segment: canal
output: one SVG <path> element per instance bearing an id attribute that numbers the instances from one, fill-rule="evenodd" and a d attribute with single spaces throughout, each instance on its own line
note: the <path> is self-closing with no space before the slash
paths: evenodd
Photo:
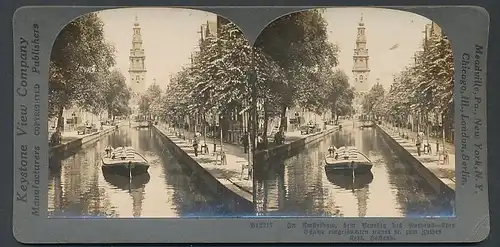
<path id="1" fill-rule="evenodd" d="M 50 171 L 49 180 L 49 200 L 48 205 L 49 217 L 156 217 L 219 216 L 237 214 L 237 212 L 231 212 L 220 199 L 210 192 L 206 188 L 194 175 L 185 169 L 183 165 L 178 162 L 167 149 L 163 148 L 158 136 L 148 129 L 137 129 L 125 126 L 96 142 L 87 145 L 70 157 L 59 157 L 51 160 L 51 166 L 61 168 Z M 149 174 L 141 175 L 131 180 L 127 178 L 110 174 L 104 174 L 101 170 L 101 156 L 104 149 L 108 145 L 115 146 L 131 146 L 145 156 L 150 163 Z"/>
<path id="2" fill-rule="evenodd" d="M 348 124 L 341 130 L 327 137 L 321 142 L 310 146 L 294 157 L 271 161 L 267 164 L 270 170 L 257 176 L 257 213 L 262 215 L 331 216 L 362 217 L 406 217 L 449 216 L 454 214 L 453 204 L 448 197 L 444 197 L 436 193 L 427 182 L 418 175 L 410 165 L 400 158 L 398 154 L 391 151 L 375 128 L 360 129 L 357 125 Z M 344 145 L 355 146 L 370 158 L 374 165 L 371 174 L 357 176 L 354 180 L 352 176 L 327 174 L 324 169 L 324 154 L 331 144 L 339 147 Z"/>

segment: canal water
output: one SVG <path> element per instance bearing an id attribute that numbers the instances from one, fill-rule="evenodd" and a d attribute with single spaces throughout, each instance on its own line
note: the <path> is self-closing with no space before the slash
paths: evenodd
<path id="1" fill-rule="evenodd" d="M 412 167 L 399 157 L 397 153 L 391 151 L 375 128 L 367 128 L 363 129 L 349 124 L 339 131 L 327 137 L 321 142 L 313 145 L 304 150 L 296 156 L 279 161 L 273 161 L 267 164 L 270 170 L 257 178 L 257 210 L 259 215 L 331 216 L 362 217 L 405 217 L 450 216 L 454 214 L 453 205 L 449 198 L 435 193 L 428 183 L 417 174 Z M 324 171 L 324 155 L 330 145 L 339 147 L 344 145 L 355 146 L 362 152 L 367 155 L 374 164 L 371 174 L 355 176 L 335 175 Z"/>
<path id="2" fill-rule="evenodd" d="M 51 170 L 49 177 L 49 217 L 78 217 L 82 216 L 113 217 L 156 217 L 221 216 L 235 214 L 238 212 L 230 212 L 223 202 L 212 193 L 207 190 L 203 183 L 198 181 L 194 175 L 186 171 L 167 149 L 162 147 L 158 138 L 151 130 L 130 128 L 131 127 L 123 127 L 98 141 L 88 145 L 72 156 L 57 158 L 51 161 L 51 165 L 61 169 Z M 103 150 L 108 145 L 115 146 L 131 146 L 145 156 L 150 163 L 149 174 L 138 176 L 131 181 L 127 178 L 110 174 L 103 174 L 101 167 L 101 158 Z"/>

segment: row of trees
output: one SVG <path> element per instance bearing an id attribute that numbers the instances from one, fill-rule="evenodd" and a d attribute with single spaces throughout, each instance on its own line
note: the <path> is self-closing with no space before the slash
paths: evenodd
<path id="1" fill-rule="evenodd" d="M 434 133 L 444 136 L 451 142 L 453 134 L 453 110 L 454 64 L 452 51 L 450 42 L 443 33 L 432 31 L 429 37 L 426 37 L 423 43 L 423 50 L 416 53 L 415 63 L 408 67 L 394 78 L 394 82 L 387 93 L 381 85 L 375 85 L 365 97 L 363 107 L 366 112 L 378 117 L 383 116 L 388 120 L 401 126 L 407 127 L 409 116 L 417 120 L 417 129 L 427 132 L 432 129 Z M 436 128 L 437 122 L 441 122 L 441 128 Z"/>
<path id="2" fill-rule="evenodd" d="M 140 117 L 150 120 L 157 119 L 162 113 L 162 107 L 163 101 L 162 96 L 162 90 L 158 84 L 151 84 L 146 91 L 146 93 L 140 96 L 138 104 Z"/>
<path id="3" fill-rule="evenodd" d="M 285 129 L 287 109 L 298 106 L 317 113 L 328 111 L 338 115 L 349 114 L 352 110 L 353 91 L 348 82 L 348 77 L 341 71 L 335 70 L 339 49 L 328 40 L 327 25 L 320 10 L 311 10 L 287 15 L 274 22 L 261 33 L 255 44 L 251 46 L 237 27 L 229 22 L 219 27 L 216 35 L 209 35 L 200 41 L 200 50 L 193 56 L 192 63 L 173 76 L 162 98 L 161 116 L 168 120 L 178 123 L 184 121 L 185 116 L 201 116 L 201 121 L 206 123 L 206 116 L 230 116 L 236 112 L 241 115 L 254 109 L 258 119 L 251 119 L 255 122 L 259 119 L 264 121 L 264 129 L 262 133 L 266 135 L 267 121 L 273 117 L 281 117 L 280 131 Z"/>
<path id="4" fill-rule="evenodd" d="M 57 127 L 63 127 L 63 113 L 65 109 L 75 106 L 97 115 L 106 111 L 111 118 L 131 113 L 127 103 L 132 95 L 126 84 L 125 78 L 119 71 L 111 69 L 115 64 L 114 47 L 105 41 L 103 31 L 103 23 L 94 12 L 76 19 L 64 27 L 55 40 L 50 58 L 49 73 L 49 118 L 58 118 Z"/>

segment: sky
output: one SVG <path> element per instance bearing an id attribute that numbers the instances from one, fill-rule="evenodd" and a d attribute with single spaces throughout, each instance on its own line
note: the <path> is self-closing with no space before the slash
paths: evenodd
<path id="1" fill-rule="evenodd" d="M 203 11 L 165 8 L 129 8 L 100 11 L 98 15 L 105 24 L 104 31 L 106 40 L 114 45 L 116 49 L 116 66 L 125 76 L 129 82 L 129 50 L 132 45 L 132 30 L 135 16 L 137 15 L 142 30 L 143 46 L 146 56 L 145 66 L 148 71 L 146 76 L 147 86 L 151 84 L 155 77 L 156 83 L 164 88 L 169 82 L 170 76 L 180 71 L 181 67 L 189 64 L 190 54 L 197 49 L 199 37 L 200 26 L 210 20 L 214 22 L 216 15 Z M 328 24 L 329 41 L 338 45 L 340 49 L 338 68 L 344 70 L 348 76 L 352 79 L 353 51 L 355 44 L 358 24 L 362 14 L 366 30 L 367 42 L 370 58 L 369 63 L 371 71 L 369 76 L 368 83 L 373 85 L 378 77 L 383 87 L 388 88 L 392 82 L 392 75 L 399 72 L 412 61 L 412 57 L 416 50 L 420 50 L 425 25 L 431 22 L 429 19 L 412 13 L 394 10 L 370 8 L 331 8 L 326 10 L 324 16 Z M 398 48 L 391 50 L 389 49 L 397 44 Z"/>
<path id="2" fill-rule="evenodd" d="M 413 56 L 416 51 L 421 50 L 421 46 L 424 36 L 425 25 L 432 22 L 428 18 L 412 13 L 402 11 L 376 8 L 331 8 L 326 10 L 324 16 L 328 24 L 329 39 L 333 43 L 338 45 L 340 49 L 338 68 L 344 70 L 348 76 L 352 79 L 353 55 L 357 33 L 357 29 L 362 15 L 365 29 L 369 59 L 369 66 L 371 70 L 368 81 L 373 86 L 379 77 L 381 83 L 387 90 L 393 82 L 393 75 L 401 71 L 413 61 Z M 396 49 L 390 50 L 394 45 L 399 45 Z"/>
<path id="3" fill-rule="evenodd" d="M 116 50 L 116 67 L 126 76 L 128 84 L 130 79 L 128 71 L 129 67 L 129 55 L 132 44 L 133 26 L 136 14 L 140 24 L 144 50 L 146 58 L 145 61 L 145 66 L 147 70 L 146 77 L 146 87 L 151 84 L 155 78 L 157 83 L 164 88 L 169 82 L 170 76 L 181 70 L 181 67 L 189 64 L 191 53 L 197 49 L 200 36 L 199 32 L 202 24 L 206 24 L 207 21 L 216 21 L 216 15 L 201 11 L 170 8 L 129 8 L 127 9 L 117 9 L 101 11 L 98 15 L 104 23 L 104 33 L 106 40 L 114 45 Z"/>

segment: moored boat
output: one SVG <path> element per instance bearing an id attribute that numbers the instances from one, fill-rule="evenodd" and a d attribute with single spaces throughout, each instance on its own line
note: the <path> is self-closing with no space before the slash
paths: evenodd
<path id="1" fill-rule="evenodd" d="M 132 176 L 147 173 L 149 166 L 148 161 L 139 153 L 130 147 L 120 147 L 113 149 L 108 147 L 105 154 L 102 159 L 102 168 L 103 172 L 109 173 L 113 173 L 128 176 Z"/>
<path id="2" fill-rule="evenodd" d="M 374 126 L 374 122 L 372 121 L 363 121 L 361 125 L 361 128 L 370 128 Z"/>
<path id="3" fill-rule="evenodd" d="M 145 121 L 141 122 L 140 122 L 137 127 L 140 128 L 149 128 L 150 126 L 149 122 Z"/>
<path id="4" fill-rule="evenodd" d="M 337 149 L 330 155 L 330 154 L 325 155 L 325 170 L 328 172 L 336 172 L 359 173 L 363 173 L 370 172 L 373 165 L 366 155 L 359 151 L 356 147 L 350 146 L 345 146 Z"/>

